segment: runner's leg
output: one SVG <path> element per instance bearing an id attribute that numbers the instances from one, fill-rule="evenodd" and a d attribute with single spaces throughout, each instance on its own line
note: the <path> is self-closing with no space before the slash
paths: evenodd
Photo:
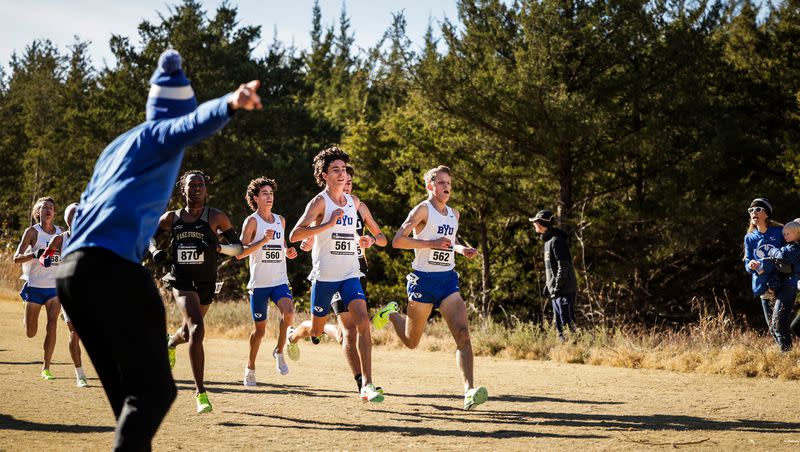
<path id="1" fill-rule="evenodd" d="M 462 373 L 463 380 L 465 391 L 473 387 L 473 352 L 470 337 L 466 305 L 459 292 L 457 292 L 450 295 L 443 300 L 439 309 L 448 326 L 457 346 L 456 355 L 456 362 Z"/>
<path id="2" fill-rule="evenodd" d="M 57 334 L 58 317 L 60 313 L 61 307 L 60 303 L 57 297 L 49 299 L 45 304 L 45 308 L 47 314 L 46 333 L 43 346 L 44 352 L 44 358 L 43 369 L 49 369 L 54 351 L 56 342 Z"/>
<path id="3" fill-rule="evenodd" d="M 184 326 L 183 330 L 187 336 L 182 336 L 182 339 L 189 344 L 189 356 L 196 388 L 198 394 L 206 392 L 203 381 L 204 373 L 204 351 L 203 347 L 204 329 L 204 323 L 203 318 L 205 313 L 210 305 L 201 306 L 199 297 L 196 292 L 173 289 L 173 295 L 184 319 Z"/>
<path id="4" fill-rule="evenodd" d="M 413 349 L 417 347 L 425 330 L 428 318 L 433 308 L 433 304 L 429 303 L 423 303 L 409 300 L 405 316 L 398 313 L 393 313 L 388 316 L 398 336 L 407 348 Z"/>

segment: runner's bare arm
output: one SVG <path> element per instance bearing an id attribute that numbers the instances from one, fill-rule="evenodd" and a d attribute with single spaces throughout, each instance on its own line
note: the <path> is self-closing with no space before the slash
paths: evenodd
<path id="1" fill-rule="evenodd" d="M 48 244 L 47 249 L 46 247 L 45 253 L 52 252 L 60 252 L 62 247 L 63 241 L 63 237 L 66 232 L 62 232 L 62 233 L 55 236 L 51 240 Z"/>
<path id="2" fill-rule="evenodd" d="M 27 253 L 23 252 L 30 246 L 31 248 L 35 243 L 38 235 L 36 229 L 32 227 L 26 229 L 23 235 L 13 258 L 13 262 L 16 264 L 20 264 L 36 258 L 36 250 L 31 249 L 31 252 Z"/>
<path id="3" fill-rule="evenodd" d="M 283 245 L 286 250 L 286 259 L 294 259 L 299 255 L 295 247 L 288 247 L 285 238 L 285 229 L 286 221 L 283 216 L 278 216 L 280 217 L 284 235 Z"/>
<path id="4" fill-rule="evenodd" d="M 243 250 L 242 243 L 228 217 L 224 212 L 212 208 L 211 213 L 212 229 L 216 231 L 221 231 L 222 237 L 226 240 L 227 244 L 218 244 L 218 252 L 225 255 L 234 257 L 240 254 Z"/>
<path id="5" fill-rule="evenodd" d="M 168 236 L 172 229 L 174 214 L 173 210 L 163 213 L 159 220 L 159 226 L 154 236 L 150 239 L 150 243 L 148 249 L 155 263 L 162 263 L 166 261 L 167 255 L 164 249 L 158 245 L 161 245 Z"/>
<path id="6" fill-rule="evenodd" d="M 321 232 L 334 226 L 337 220 L 343 216 L 343 209 L 337 209 L 333 212 L 329 221 L 320 224 L 322 218 L 325 210 L 325 201 L 321 196 L 317 196 L 313 200 L 309 202 L 303 215 L 290 233 L 289 240 L 292 243 L 301 241 L 306 238 L 311 237 Z M 318 225 L 312 226 L 315 221 Z"/>
<path id="7" fill-rule="evenodd" d="M 366 227 L 369 231 L 374 236 L 376 245 L 383 247 L 387 245 L 388 241 L 386 237 L 383 233 L 380 227 L 374 219 L 369 209 L 365 203 L 361 202 L 358 211 L 362 218 Z"/>
<path id="8" fill-rule="evenodd" d="M 235 257 L 239 260 L 244 259 L 259 249 L 268 239 L 265 237 L 255 241 L 255 235 L 257 231 L 257 223 L 256 219 L 251 217 L 247 221 L 240 236 L 240 239 L 243 244 L 243 251 Z"/>

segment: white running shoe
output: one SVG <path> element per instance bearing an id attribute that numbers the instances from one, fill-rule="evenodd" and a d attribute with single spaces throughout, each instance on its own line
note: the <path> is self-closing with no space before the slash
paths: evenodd
<path id="1" fill-rule="evenodd" d="M 80 377 L 76 379 L 76 386 L 80 388 L 87 387 L 89 386 L 87 378 L 84 376 L 85 377 Z"/>
<path id="2" fill-rule="evenodd" d="M 243 385 L 253 387 L 257 386 L 255 371 L 255 370 L 245 367 Z"/>
<path id="3" fill-rule="evenodd" d="M 384 401 L 384 396 L 382 392 L 379 392 L 373 384 L 367 384 L 362 387 L 360 396 L 362 400 L 375 403 L 379 403 Z"/>
<path id="4" fill-rule="evenodd" d="M 273 349 L 273 356 L 276 360 L 276 370 L 282 375 L 286 375 L 289 373 L 289 369 L 284 357 L 284 354 L 280 353 L 277 353 L 277 349 Z"/>
<path id="5" fill-rule="evenodd" d="M 287 330 L 287 336 L 286 349 L 289 359 L 295 361 L 299 360 L 300 357 L 299 344 L 293 343 L 289 340 L 295 330 L 292 326 L 289 326 Z"/>

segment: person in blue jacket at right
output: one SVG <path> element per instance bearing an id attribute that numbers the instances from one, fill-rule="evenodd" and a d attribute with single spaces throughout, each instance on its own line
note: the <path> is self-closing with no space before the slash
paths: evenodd
<path id="1" fill-rule="evenodd" d="M 792 331 L 790 326 L 797 290 L 797 275 L 800 271 L 800 222 L 795 220 L 787 223 L 783 229 L 783 235 L 786 245 L 780 248 L 771 248 L 768 252 L 768 259 L 774 261 L 777 270 L 769 283 L 781 288 L 775 293 L 786 292 L 786 296 L 776 298 L 770 321 L 771 329 L 778 344 L 782 351 L 789 351 L 792 346 Z M 782 288 L 784 285 L 790 286 L 791 290 Z"/>
<path id="2" fill-rule="evenodd" d="M 71 238 L 58 272 L 57 289 L 63 306 L 73 323 L 98 374 L 117 421 L 114 450 L 150 450 L 152 439 L 176 396 L 176 388 L 170 369 L 164 340 L 166 333 L 165 310 L 152 276 L 141 264 L 151 238 L 157 230 L 159 218 L 166 208 L 183 159 L 185 148 L 215 134 L 227 124 L 236 110 L 261 109 L 261 101 L 256 92 L 260 82 L 254 81 L 240 85 L 236 91 L 198 105 L 193 90 L 181 67 L 182 61 L 177 51 L 171 49 L 162 53 L 152 79 L 146 106 L 146 121 L 125 132 L 108 145 L 97 160 L 92 177 L 83 193 L 75 215 Z"/>
<path id="3" fill-rule="evenodd" d="M 773 212 L 773 206 L 767 198 L 757 198 L 752 201 L 748 211 L 750 218 L 750 225 L 744 239 L 744 262 L 745 270 L 752 275 L 752 290 L 755 296 L 760 297 L 765 319 L 770 332 L 782 348 L 791 347 L 791 335 L 786 335 L 777 328 L 773 328 L 773 310 L 777 307 L 793 305 L 797 289 L 794 275 L 780 268 L 776 260 L 770 258 L 770 253 L 784 246 L 783 225 L 772 220 Z"/>

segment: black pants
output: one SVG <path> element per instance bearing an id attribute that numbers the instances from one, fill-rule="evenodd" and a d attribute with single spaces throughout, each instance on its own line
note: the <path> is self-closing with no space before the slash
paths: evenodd
<path id="1" fill-rule="evenodd" d="M 165 313 L 162 301 L 151 276 L 147 270 L 102 248 L 84 248 L 68 255 L 60 264 L 57 282 L 59 298 L 80 337 L 99 376 L 117 421 L 114 449 L 122 451 L 150 450 L 152 439 L 176 396 L 176 388 L 169 366 L 165 340 L 166 334 Z"/>
<path id="2" fill-rule="evenodd" d="M 576 297 L 576 293 L 568 293 L 570 294 L 558 295 L 552 295 L 551 300 L 554 316 L 554 321 L 559 337 L 563 339 L 563 330 L 565 326 L 574 332 L 574 305 Z"/>

